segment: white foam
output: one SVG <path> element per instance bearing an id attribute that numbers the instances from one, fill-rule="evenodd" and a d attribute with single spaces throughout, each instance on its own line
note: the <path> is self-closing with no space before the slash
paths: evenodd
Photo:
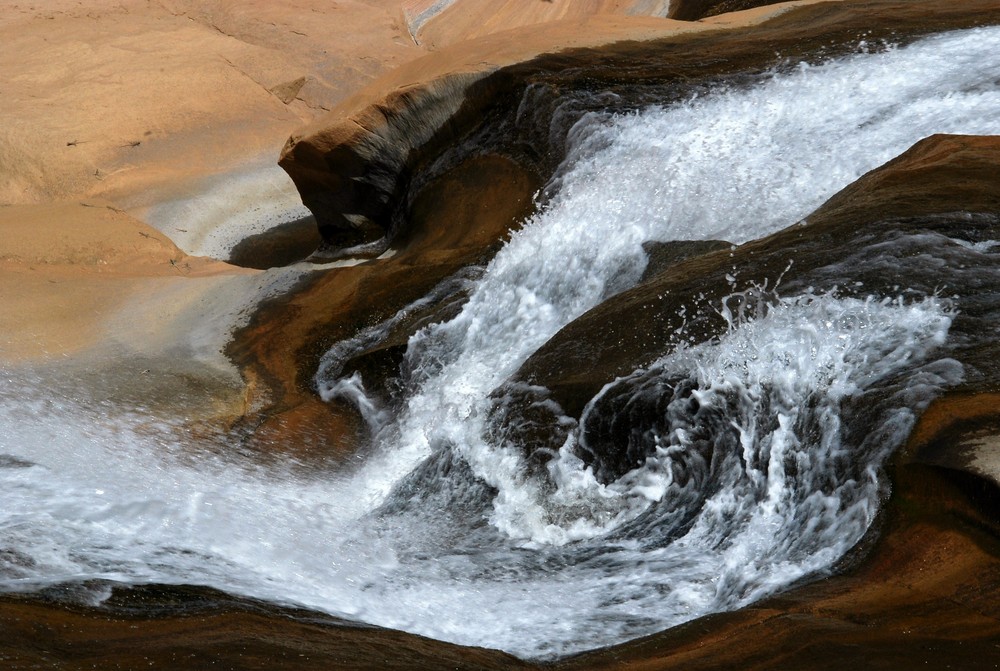
<path id="1" fill-rule="evenodd" d="M 0 454 L 11 455 L 0 467 L 0 585 L 11 590 L 84 578 L 202 584 L 254 597 L 292 603 L 455 642 L 501 648 L 529 658 L 559 655 L 627 640 L 720 608 L 738 606 L 836 560 L 867 525 L 877 506 L 879 446 L 867 446 L 859 475 L 819 488 L 795 480 L 764 452 L 816 459 L 818 468 L 851 445 L 836 445 L 836 401 L 918 363 L 944 339 L 951 317 L 947 304 L 931 299 L 906 304 L 821 296 L 789 299 L 755 320 L 738 323 L 719 343 L 693 346 L 658 363 L 666 372 L 694 375 L 707 399 L 732 389 L 753 406 L 754 388 L 788 397 L 771 426 L 741 414 L 740 454 L 748 467 L 721 470 L 729 485 L 704 494 L 704 505 L 688 530 L 667 542 L 653 539 L 665 515 L 681 492 L 673 463 L 683 452 L 665 436 L 653 459 L 614 483 L 602 485 L 566 447 L 551 467 L 551 483 L 530 473 L 517 449 L 484 440 L 488 394 L 564 324 L 641 276 L 643 241 L 722 237 L 738 243 L 788 226 L 856 177 L 933 132 L 1000 133 L 1000 29 L 981 29 L 927 39 L 910 47 L 797 70 L 745 91 L 721 92 L 672 107 L 612 118 L 589 117 L 575 129 L 576 151 L 559 177 L 556 197 L 495 257 L 459 317 L 419 332 L 407 351 L 415 391 L 394 423 L 378 417 L 380 445 L 355 471 L 336 475 L 259 467 L 217 457 L 219 445 L 203 445 L 181 429 L 78 398 L 55 377 L 35 379 L 0 370 Z M 160 212 L 166 224 L 205 232 L 242 209 L 251 190 L 245 183 L 203 214 L 191 200 Z M 888 404 L 873 440 L 886 448 L 906 432 L 912 417 L 903 401 Z M 815 394 L 822 439 L 809 447 L 795 429 L 802 394 Z M 957 364 L 945 361 L 920 370 L 922 397 L 958 378 Z M 228 245 L 198 237 L 187 249 L 217 252 Z"/>

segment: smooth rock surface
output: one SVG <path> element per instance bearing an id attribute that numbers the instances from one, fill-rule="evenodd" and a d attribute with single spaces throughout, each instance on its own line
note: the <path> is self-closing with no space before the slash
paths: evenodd
<path id="1" fill-rule="evenodd" d="M 138 207 L 197 184 L 202 175 L 225 170 L 257 151 L 270 151 L 274 129 L 284 133 L 383 68 L 422 53 L 409 36 L 397 4 L 354 2 L 351 20 L 308 3 L 162 3 L 143 16 L 139 3 L 99 3 L 88 10 L 52 2 L 22 17 L 17 5 L 4 5 L 2 65 L 9 74 L 0 145 L 4 173 L 0 201 L 34 203 L 73 196 L 64 204 L 0 209 L 9 232 L 52 219 L 70 232 L 67 247 L 20 247 L 17 236 L 0 237 L 0 288 L 6 313 L 0 352 L 17 360 L 72 353 L 109 338 L 105 320 L 116 313 L 116 336 L 163 354 L 181 341 L 177 323 L 205 327 L 177 304 L 252 296 L 242 285 L 258 275 L 182 256 L 168 240 L 90 196 L 118 197 Z M 964 354 L 983 374 L 932 406 L 890 471 L 896 487 L 878 526 L 840 574 L 735 613 L 711 616 L 656 636 L 542 667 L 576 669 L 935 667 L 994 668 L 1000 632 L 996 468 L 996 353 L 988 348 Z M 361 443 L 359 420 L 348 409 L 322 404 L 310 389 L 317 359 L 329 345 L 387 317 L 453 272 L 488 259 L 492 248 L 533 208 L 532 197 L 544 180 L 543 162 L 523 162 L 513 152 L 461 157 L 424 180 L 421 170 L 470 129 L 423 128 L 408 93 L 394 98 L 400 128 L 441 143 L 392 151 L 420 188 L 399 188 L 391 172 L 389 193 L 407 219 L 389 258 L 316 271 L 263 306 L 228 350 L 241 366 L 248 392 L 225 411 L 242 417 L 252 442 L 274 452 L 323 459 Z M 454 646 L 394 632 L 315 621 L 310 615 L 178 588 L 163 598 L 152 589 L 118 611 L 70 605 L 50 598 L 4 598 L 0 604 L 0 663 L 8 668 L 262 668 L 532 668 L 503 654 Z M 670 81 L 767 67 L 776 49 L 796 56 L 829 39 L 847 44 L 865 29 L 879 36 L 914 34 L 996 20 L 997 2 L 946 3 L 877 0 L 788 11 L 758 29 L 697 33 L 653 45 L 634 43 L 538 60 L 555 73 L 547 83 L 572 89 L 574 78 L 606 83 Z M 801 226 L 740 253 L 758 255 L 751 265 L 768 277 L 785 268 L 782 250 L 800 242 L 804 231 L 842 231 L 888 218 L 949 215 L 961 209 L 996 214 L 996 140 L 946 137 L 929 140 L 834 198 Z M 511 51 L 507 64 L 557 46 L 646 37 L 680 29 L 669 24 L 603 17 L 526 31 L 524 44 L 499 35 L 489 49 Z M 399 71 L 343 108 L 350 119 L 373 112 L 387 95 L 457 71 L 457 86 L 441 85 L 437 124 L 480 73 L 472 47 Z M 576 379 L 534 360 L 522 373 L 549 376 L 567 404 L 637 357 L 633 345 L 620 359 L 601 344 L 602 330 L 581 332 L 598 361 L 593 374 Z M 682 262 L 679 283 L 718 280 L 719 292 L 729 289 L 718 274 L 724 249 Z M 311 158 L 319 182 L 344 169 L 365 170 L 352 153 Z M 380 365 L 407 334 L 404 327 L 379 351 L 367 352 L 355 365 Z M 332 36 L 354 31 L 358 44 L 343 46 L 343 56 L 324 53 Z M 699 32 L 751 19 L 724 15 L 694 28 Z M 302 72 L 305 62 L 325 64 L 330 79 Z M 136 292 L 125 297 L 128 315 L 120 314 L 123 288 L 135 281 Z M 174 310 L 181 317 L 160 322 L 146 317 Z M 305 43 L 316 46 L 305 56 L 288 51 Z M 364 46 L 371 25 L 384 37 Z M 373 59 L 347 60 L 356 46 Z M 53 113 L 38 115 L 38 94 Z M 812 244 L 821 249 L 831 241 L 818 233 Z M 194 66 L 219 53 L 206 72 Z M 133 105 L 108 105 L 120 94 Z M 145 327 L 129 335 L 125 320 Z M 653 300 L 638 289 L 631 301 Z M 622 66 L 646 58 L 634 72 Z M 920 226 L 953 225 L 951 218 Z M 161 63 L 174 68 L 157 79 Z"/>
<path id="2" fill-rule="evenodd" d="M 617 91 L 629 85 L 676 85 L 675 96 L 712 77 L 759 72 L 789 59 L 803 58 L 820 47 L 828 57 L 854 46 L 861 35 L 870 40 L 904 40 L 930 31 L 971 26 L 984 22 L 997 10 L 994 2 L 979 0 L 975 6 L 881 0 L 863 5 L 804 1 L 752 9 L 696 22 L 599 14 L 583 19 L 548 23 L 449 46 L 398 68 L 292 135 L 281 152 L 280 165 L 288 172 L 333 252 L 377 254 L 405 222 L 408 185 L 429 169 L 446 149 L 474 135 L 485 120 L 519 104 L 528 86 L 550 86 L 564 92 L 581 89 Z M 550 163 L 560 157 L 545 155 L 554 148 L 541 146 L 537 152 Z M 546 176 L 555 165 L 526 166 Z"/>

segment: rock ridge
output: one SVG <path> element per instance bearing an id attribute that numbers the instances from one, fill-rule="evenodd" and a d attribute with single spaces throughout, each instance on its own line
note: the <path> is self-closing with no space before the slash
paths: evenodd
<path id="1" fill-rule="evenodd" d="M 429 180 L 441 155 L 477 134 L 486 119 L 515 115 L 528 87 L 548 86 L 564 95 L 571 91 L 622 91 L 635 87 L 672 85 L 676 93 L 713 76 L 755 73 L 810 55 L 822 45 L 826 57 L 850 50 L 862 34 L 872 41 L 884 38 L 902 42 L 928 32 L 982 24 L 997 16 L 997 3 L 983 0 L 958 8 L 936 0 L 912 3 L 884 0 L 862 3 L 815 3 L 807 1 L 773 5 L 696 22 L 600 15 L 581 20 L 563 21 L 493 34 L 475 42 L 456 44 L 409 63 L 383 77 L 333 111 L 289 136 L 278 161 L 295 183 L 305 205 L 313 212 L 330 256 L 379 255 L 404 227 L 413 187 Z M 557 148 L 543 144 L 534 148 L 541 161 L 517 157 L 520 163 L 544 181 L 560 157 Z M 936 16 L 932 27 L 926 20 L 928 12 Z M 482 151 L 482 147 L 467 147 L 466 152 Z M 708 63 L 701 55 L 714 54 Z"/>

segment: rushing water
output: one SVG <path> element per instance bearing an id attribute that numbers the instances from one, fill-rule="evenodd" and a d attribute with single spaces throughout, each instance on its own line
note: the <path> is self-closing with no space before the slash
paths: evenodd
<path id="1" fill-rule="evenodd" d="M 348 396 L 361 405 L 373 428 L 373 451 L 350 473 L 311 475 L 214 456 L 177 440 L 180 432 L 122 408 L 82 401 L 42 374 L 8 371 L 0 395 L 0 582 L 7 590 L 31 590 L 63 582 L 107 581 L 199 584 L 463 643 L 504 649 L 526 657 L 556 656 L 637 637 L 710 612 L 739 607 L 835 563 L 868 529 L 885 486 L 879 468 L 935 391 L 962 378 L 963 366 L 950 358 L 949 334 L 964 297 L 849 295 L 831 290 L 851 273 L 811 292 L 772 297 L 766 307 L 731 320 L 721 338 L 680 348 L 600 392 L 543 472 L 526 467 L 523 451 L 491 435 L 489 395 L 562 326 L 639 278 L 645 266 L 643 241 L 722 238 L 738 243 L 772 233 L 802 218 L 840 188 L 933 132 L 1000 134 L 1000 29 L 980 29 L 926 39 L 914 45 L 782 73 L 748 90 L 731 90 L 627 116 L 588 116 L 572 129 L 572 152 L 554 181 L 551 201 L 504 247 L 481 275 L 461 278 L 470 296 L 457 318 L 424 329 L 411 340 L 406 357 L 408 395 L 398 409 L 379 408 L 355 382 L 336 377 L 350 342 L 331 349 L 316 377 L 325 397 Z M 643 456 L 631 468 L 585 467 L 580 455 L 598 453 L 626 433 Z M 964 239 L 946 246 L 948 268 L 992 264 L 991 243 Z M 358 336 L 358 343 L 379 338 L 375 328 Z"/>

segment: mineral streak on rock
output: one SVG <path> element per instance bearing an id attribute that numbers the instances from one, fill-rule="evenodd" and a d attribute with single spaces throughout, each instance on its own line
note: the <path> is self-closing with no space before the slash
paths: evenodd
<path id="1" fill-rule="evenodd" d="M 769 5 L 777 3 L 772 0 L 674 0 L 670 5 L 669 18 L 684 20 L 697 20 L 711 16 Z"/>

